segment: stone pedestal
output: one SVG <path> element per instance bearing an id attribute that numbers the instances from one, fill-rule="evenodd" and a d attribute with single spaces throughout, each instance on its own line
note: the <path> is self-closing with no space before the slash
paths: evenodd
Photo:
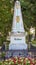
<path id="1" fill-rule="evenodd" d="M 25 35 L 23 33 L 17 34 L 13 33 L 10 39 L 9 50 L 22 50 L 27 49 L 27 45 L 25 41 Z"/>

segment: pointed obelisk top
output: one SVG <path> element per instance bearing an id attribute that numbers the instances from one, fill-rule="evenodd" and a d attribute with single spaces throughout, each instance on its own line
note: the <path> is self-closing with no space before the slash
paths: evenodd
<path id="1" fill-rule="evenodd" d="M 22 16 L 21 10 L 20 1 L 17 0 L 15 3 L 14 12 L 13 21 L 12 28 L 12 32 L 15 32 L 13 33 L 17 32 L 16 33 L 20 32 L 18 33 L 24 32 L 24 29 Z"/>

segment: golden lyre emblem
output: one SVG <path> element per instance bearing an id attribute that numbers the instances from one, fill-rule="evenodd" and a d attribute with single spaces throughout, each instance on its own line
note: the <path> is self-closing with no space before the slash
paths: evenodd
<path id="1" fill-rule="evenodd" d="M 19 7 L 19 5 L 16 5 L 17 10 Z"/>
<path id="2" fill-rule="evenodd" d="M 16 16 L 16 21 L 19 22 L 20 18 L 19 16 Z"/>

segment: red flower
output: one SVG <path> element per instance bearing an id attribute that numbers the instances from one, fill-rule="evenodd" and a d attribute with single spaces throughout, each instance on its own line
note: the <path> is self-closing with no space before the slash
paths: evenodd
<path id="1" fill-rule="evenodd" d="M 12 59 L 14 63 L 15 65 L 16 63 L 16 58 L 13 57 Z"/>
<path id="2" fill-rule="evenodd" d="M 18 64 L 22 63 L 21 62 L 21 58 L 19 56 L 18 58 Z"/>
<path id="3" fill-rule="evenodd" d="M 13 60 L 14 64 L 16 64 L 16 61 Z"/>
<path id="4" fill-rule="evenodd" d="M 26 65 L 26 58 L 24 58 L 24 65 Z"/>
<path id="5" fill-rule="evenodd" d="M 29 64 L 32 65 L 36 65 L 33 63 Z"/>
<path id="6" fill-rule="evenodd" d="M 16 61 L 16 58 L 13 58 L 14 61 Z"/>

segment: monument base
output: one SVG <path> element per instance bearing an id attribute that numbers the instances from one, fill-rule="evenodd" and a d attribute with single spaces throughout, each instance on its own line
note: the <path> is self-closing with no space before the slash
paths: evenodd
<path id="1" fill-rule="evenodd" d="M 28 50 L 13 50 L 12 56 L 15 57 L 15 56 L 20 57 L 27 57 L 28 52 L 26 51 Z"/>
<path id="2" fill-rule="evenodd" d="M 26 50 L 9 50 L 8 52 L 7 50 L 6 58 L 18 57 L 27 57 L 28 53 L 28 51 Z"/>

